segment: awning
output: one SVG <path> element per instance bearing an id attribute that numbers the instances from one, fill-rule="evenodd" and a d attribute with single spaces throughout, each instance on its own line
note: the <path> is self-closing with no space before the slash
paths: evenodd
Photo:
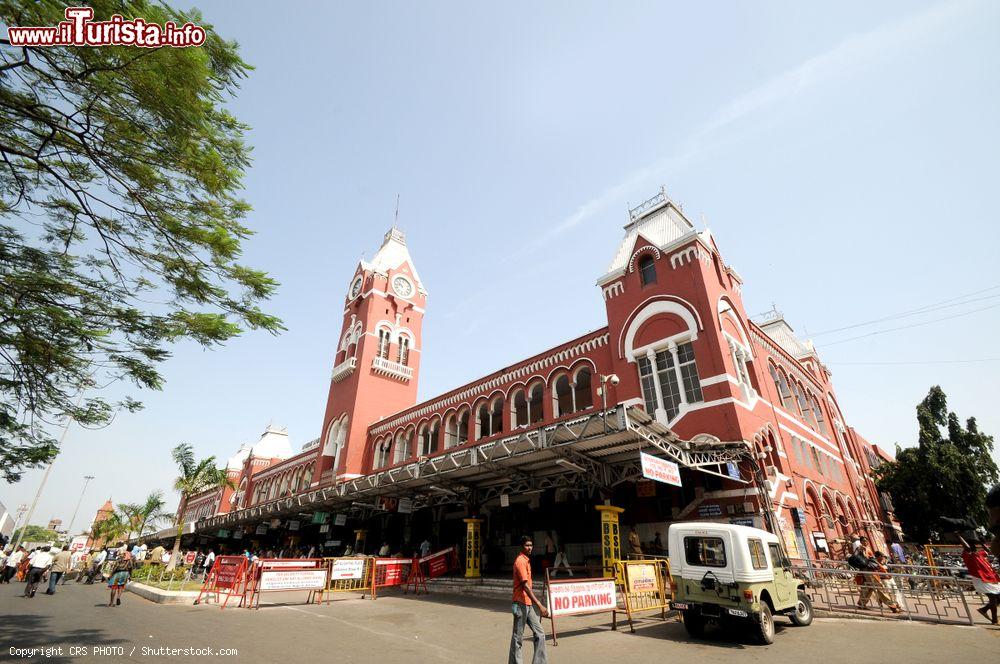
<path id="1" fill-rule="evenodd" d="M 283 516 L 304 515 L 316 510 L 378 510 L 378 497 L 410 498 L 414 509 L 439 504 L 465 502 L 481 504 L 502 494 L 513 495 L 558 487 L 609 489 L 621 483 L 641 477 L 639 451 L 670 458 L 683 466 L 734 480 L 726 471 L 726 464 L 744 458 L 751 450 L 745 441 L 723 442 L 708 435 L 686 442 L 638 408 L 622 406 L 523 431 L 502 439 L 432 457 L 421 457 L 415 462 L 294 496 L 198 521 L 195 529 L 200 532 Z"/>

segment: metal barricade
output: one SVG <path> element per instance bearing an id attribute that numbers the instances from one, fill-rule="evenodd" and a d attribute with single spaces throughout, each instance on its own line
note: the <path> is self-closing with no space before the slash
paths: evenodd
<path id="1" fill-rule="evenodd" d="M 663 558 L 650 558 L 631 560 L 621 560 L 615 563 L 615 577 L 629 622 L 631 631 L 634 632 L 633 615 L 645 611 L 659 610 L 661 619 L 666 619 L 671 593 L 669 562 Z M 613 613 L 613 622 L 617 619 Z"/>
<path id="2" fill-rule="evenodd" d="M 374 572 L 372 578 L 371 591 L 373 599 L 377 598 L 378 589 L 387 587 L 402 586 L 410 579 L 413 565 L 420 566 L 417 558 L 374 558 Z"/>
<path id="3" fill-rule="evenodd" d="M 330 570 L 328 592 L 361 592 L 362 598 L 372 593 L 372 587 L 375 557 L 352 556 L 348 557 L 337 557 L 323 558 Z"/>
<path id="4" fill-rule="evenodd" d="M 915 621 L 972 625 L 976 623 L 972 607 L 979 601 L 970 579 L 958 576 L 959 570 L 937 567 L 934 574 L 917 574 L 895 571 L 905 566 L 893 565 L 888 572 L 859 572 L 850 568 L 844 561 L 820 561 L 802 561 L 792 566 L 795 574 L 806 581 L 806 590 L 815 608 L 861 615 L 893 617 Z M 864 605 L 858 603 L 863 598 L 872 600 Z M 899 606 L 899 613 L 893 612 L 893 605 Z M 941 575 L 945 569 L 955 574 Z"/>

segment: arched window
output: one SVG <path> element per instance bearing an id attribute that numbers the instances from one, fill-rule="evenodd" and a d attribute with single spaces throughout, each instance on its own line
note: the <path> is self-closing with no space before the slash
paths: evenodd
<path id="1" fill-rule="evenodd" d="M 800 385 L 796 385 L 797 389 L 797 398 L 804 418 L 814 429 L 817 428 L 817 422 L 813 413 L 809 393 Z"/>
<path id="2" fill-rule="evenodd" d="M 637 358 L 641 388 L 647 410 L 651 416 L 661 407 L 668 421 L 673 419 L 678 415 L 683 404 L 702 402 L 703 398 L 692 342 L 688 341 L 657 351 L 649 350 L 646 356 Z"/>
<path id="3" fill-rule="evenodd" d="M 523 389 L 514 393 L 511 403 L 511 429 L 527 426 L 528 422 L 528 403 Z"/>
<path id="4" fill-rule="evenodd" d="M 445 449 L 449 449 L 458 446 L 458 433 L 457 420 L 455 414 L 451 413 L 447 418 L 445 422 L 445 428 L 444 445 Z"/>
<path id="5" fill-rule="evenodd" d="M 394 464 L 404 463 L 411 455 L 410 446 L 412 435 L 412 430 L 406 430 L 408 431 L 398 433 L 395 440 L 395 447 Z"/>
<path id="6" fill-rule="evenodd" d="M 498 397 L 491 402 L 482 401 L 476 410 L 476 439 L 486 438 L 502 431 L 502 421 L 503 403 L 502 398 Z"/>
<path id="7" fill-rule="evenodd" d="M 647 254 L 642 257 L 639 262 L 639 271 L 642 285 L 645 286 L 651 284 L 656 283 L 656 271 L 653 256 Z"/>
<path id="8" fill-rule="evenodd" d="M 436 419 L 429 424 L 427 424 L 422 427 L 418 436 L 420 448 L 420 455 L 427 456 L 431 455 L 437 452 L 438 448 L 438 440 L 440 429 L 439 422 Z"/>
<path id="9" fill-rule="evenodd" d="M 502 397 L 498 397 L 491 403 L 490 414 L 490 434 L 500 434 L 503 430 L 503 415 L 504 403 Z"/>
<path id="10" fill-rule="evenodd" d="M 574 410 L 579 411 L 584 410 L 593 406 L 593 395 L 591 389 L 591 371 L 588 367 L 578 370 L 573 386 Z"/>
<path id="11" fill-rule="evenodd" d="M 376 469 L 385 467 L 389 465 L 390 453 L 392 438 L 387 436 L 384 440 L 376 441 L 373 457 L 373 465 Z"/>
<path id="12" fill-rule="evenodd" d="M 568 375 L 563 374 L 558 377 L 555 382 L 552 393 L 555 417 L 560 417 L 573 412 L 573 396 Z"/>
<path id="13" fill-rule="evenodd" d="M 828 430 L 826 424 L 825 419 L 821 405 L 818 399 L 814 398 L 813 403 L 814 410 L 819 431 L 824 436 L 828 435 Z"/>
<path id="14" fill-rule="evenodd" d="M 780 401 L 780 405 L 787 410 L 793 410 L 792 405 L 792 398 L 784 373 L 779 371 L 772 363 L 768 363 L 768 368 L 776 389 Z"/>
<path id="15" fill-rule="evenodd" d="M 390 332 L 385 329 L 378 329 L 378 346 L 377 353 L 379 358 L 387 359 L 388 357 L 390 341 Z"/>
<path id="16" fill-rule="evenodd" d="M 398 343 L 398 347 L 397 362 L 400 364 L 407 365 L 408 361 L 409 343 L 408 337 L 400 335 Z"/>
<path id="17" fill-rule="evenodd" d="M 794 407 L 791 412 L 796 413 L 804 417 L 805 398 L 798 383 L 794 380 L 790 380 L 790 386 L 794 397 L 793 401 Z"/>
<path id="18" fill-rule="evenodd" d="M 457 417 L 457 445 L 463 445 L 469 441 L 470 410 L 464 407 Z"/>

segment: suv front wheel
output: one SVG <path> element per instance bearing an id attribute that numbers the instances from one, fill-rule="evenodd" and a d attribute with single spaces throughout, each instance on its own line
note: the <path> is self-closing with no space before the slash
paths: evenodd
<path id="1" fill-rule="evenodd" d="M 758 641 L 765 645 L 772 644 L 774 640 L 775 630 L 773 617 L 769 607 L 766 603 L 762 603 L 758 621 L 753 623 L 753 632 Z"/>
<path id="2" fill-rule="evenodd" d="M 811 601 L 805 592 L 799 591 L 796 604 L 794 610 L 790 615 L 791 622 L 797 626 L 806 626 L 810 625 L 813 619 L 813 613 Z"/>

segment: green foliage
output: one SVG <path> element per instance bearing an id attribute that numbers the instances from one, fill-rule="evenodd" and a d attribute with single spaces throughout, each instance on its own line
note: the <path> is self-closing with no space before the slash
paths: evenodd
<path id="1" fill-rule="evenodd" d="M 229 478 L 225 469 L 216 467 L 215 457 L 211 456 L 201 461 L 196 461 L 194 456 L 193 447 L 188 444 L 180 444 L 172 450 L 171 454 L 180 471 L 180 475 L 175 479 L 174 488 L 181 493 L 181 499 L 175 523 L 178 529 L 173 548 L 173 555 L 167 567 L 172 570 L 177 563 L 182 536 L 182 520 L 186 504 L 190 497 L 205 490 L 216 488 L 235 488 L 234 484 Z"/>
<path id="2" fill-rule="evenodd" d="M 118 511 L 123 522 L 129 524 L 131 532 L 141 538 L 154 529 L 157 523 L 170 517 L 169 513 L 164 510 L 165 503 L 161 492 L 157 491 L 148 495 L 143 503 L 126 503 L 118 506 Z"/>
<path id="3" fill-rule="evenodd" d="M 23 470 L 54 458 L 58 444 L 48 431 L 52 422 L 68 416 L 84 426 L 105 426 L 119 409 L 134 410 L 142 406 L 130 397 L 110 403 L 95 391 L 117 379 L 141 388 L 161 389 L 159 363 L 169 356 L 168 343 L 189 339 L 211 348 L 249 328 L 280 332 L 282 322 L 258 308 L 278 287 L 264 272 L 239 264 L 243 242 L 252 232 L 243 224 L 250 207 L 238 197 L 251 152 L 244 142 L 245 127 L 225 107 L 250 67 L 240 58 L 236 43 L 224 41 L 195 11 L 183 12 L 146 0 L 93 0 L 96 21 L 115 14 L 157 22 L 200 23 L 208 34 L 203 47 L 150 49 L 122 47 L 14 49 L 0 39 L 0 471 L 7 482 L 17 481 Z M 62 18 L 66 2 L 0 0 L 0 21 L 9 25 L 56 25 Z"/>
<path id="4" fill-rule="evenodd" d="M 37 525 L 28 525 L 23 528 L 24 534 L 23 538 L 21 538 L 22 542 L 42 542 L 56 541 L 61 538 L 56 532 Z M 12 533 L 11 542 L 17 542 L 22 529 L 20 528 Z"/>
<path id="5" fill-rule="evenodd" d="M 908 535 L 919 541 L 927 541 L 931 532 L 937 529 L 939 517 L 968 518 L 980 524 L 986 524 L 985 498 L 988 486 L 997 482 L 998 470 L 992 458 L 993 438 L 979 431 L 975 418 L 969 418 L 963 428 L 955 413 L 947 410 L 946 396 L 940 386 L 934 386 L 916 409 L 919 429 L 917 447 L 902 449 L 897 447 L 896 462 L 884 464 L 875 471 L 878 488 L 891 496 L 897 517 Z"/>

